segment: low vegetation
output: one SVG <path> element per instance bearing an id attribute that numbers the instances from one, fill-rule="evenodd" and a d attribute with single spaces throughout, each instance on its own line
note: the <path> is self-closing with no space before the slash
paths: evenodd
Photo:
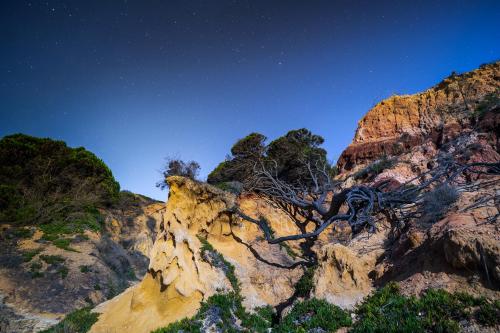
<path id="1" fill-rule="evenodd" d="M 29 262 L 37 255 L 41 252 L 41 249 L 32 249 L 34 250 L 29 250 L 23 253 L 22 252 L 23 261 L 25 262 Z"/>
<path id="2" fill-rule="evenodd" d="M 65 260 L 64 258 L 58 255 L 40 255 L 40 259 L 50 265 L 53 264 L 58 264 L 64 262 Z"/>
<path id="3" fill-rule="evenodd" d="M 486 95 L 484 99 L 477 105 L 473 113 L 473 117 L 478 120 L 482 119 L 485 115 L 488 112 L 496 109 L 498 113 L 498 108 L 500 108 L 500 91 L 496 91 L 496 92 Z"/>
<path id="4" fill-rule="evenodd" d="M 81 309 L 74 311 L 67 315 L 65 317 L 62 321 L 53 327 L 49 329 L 39 332 L 42 333 L 84 333 L 89 331 L 92 325 L 96 322 L 98 318 L 98 314 L 90 312 L 91 307 L 86 307 Z"/>
<path id="5" fill-rule="evenodd" d="M 447 184 L 443 184 L 426 193 L 423 197 L 423 201 L 420 209 L 421 217 L 421 222 L 426 223 L 434 223 L 444 216 L 451 207 L 459 198 L 459 193 L 456 188 L 452 186 Z"/>
<path id="6" fill-rule="evenodd" d="M 385 170 L 393 167 L 396 162 L 394 158 L 390 158 L 385 155 L 382 158 L 370 164 L 353 175 L 354 179 L 359 180 L 363 179 L 364 180 L 372 179 L 374 178 Z"/>
<path id="7" fill-rule="evenodd" d="M 153 332 L 156 333 L 193 332 L 201 332 L 212 324 L 222 332 L 268 332 L 291 333 L 314 332 L 333 332 L 342 327 L 349 327 L 349 332 L 379 332 L 383 333 L 398 332 L 460 332 L 460 322 L 470 322 L 474 321 L 483 326 L 491 326 L 500 325 L 500 301 L 491 301 L 484 298 L 477 298 L 464 293 L 449 293 L 443 290 L 429 289 L 420 298 L 401 295 L 397 284 L 390 283 L 367 298 L 351 313 L 323 300 L 313 299 L 296 302 L 290 312 L 278 322 L 273 322 L 274 310 L 270 307 L 258 308 L 252 313 L 247 312 L 241 305 L 242 298 L 235 292 L 214 295 L 203 303 L 198 313 L 192 318 L 182 320 Z"/>
<path id="8" fill-rule="evenodd" d="M 342 309 L 323 300 L 313 299 L 312 299 L 296 303 L 290 313 L 284 317 L 280 323 L 274 327 L 273 332 L 287 333 L 312 332 L 333 332 L 342 327 L 349 327 L 352 323 L 350 314 Z"/>
<path id="9" fill-rule="evenodd" d="M 34 261 L 36 262 L 32 262 L 30 266 L 30 274 L 32 279 L 38 278 L 43 276 L 43 273 L 39 270 L 41 270 L 43 266 L 41 262 L 39 261 Z"/>
<path id="10" fill-rule="evenodd" d="M 467 321 L 476 320 L 482 325 L 491 326 L 500 324 L 500 309 L 498 301 L 492 302 L 484 298 L 476 298 L 470 295 L 462 293 L 451 294 L 443 290 L 429 289 L 419 298 L 413 297 L 407 297 L 400 294 L 397 284 L 391 283 L 365 300 L 356 310 L 357 320 L 353 327 L 352 332 L 460 332 L 459 322 L 463 320 Z"/>
<path id="11" fill-rule="evenodd" d="M 314 274 L 316 267 L 312 266 L 313 267 L 307 267 L 304 273 L 295 285 L 296 292 L 298 297 L 302 297 L 307 298 L 309 297 L 310 293 L 314 286 L 313 280 Z"/>
<path id="12" fill-rule="evenodd" d="M 200 251 L 201 257 L 210 262 L 214 266 L 222 269 L 229 281 L 234 291 L 239 294 L 240 290 L 239 282 L 235 274 L 235 270 L 234 266 L 225 259 L 222 254 L 216 251 L 210 243 L 206 239 L 201 236 L 197 236 L 202 245 Z"/>

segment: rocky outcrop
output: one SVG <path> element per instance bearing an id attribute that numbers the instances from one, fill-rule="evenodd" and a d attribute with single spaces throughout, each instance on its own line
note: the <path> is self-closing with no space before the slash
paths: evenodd
<path id="1" fill-rule="evenodd" d="M 181 177 L 170 177 L 168 181 L 170 189 L 165 215 L 152 250 L 148 272 L 141 282 L 117 297 L 98 306 L 95 310 L 101 314 L 98 322 L 92 327 L 92 332 L 101 332 L 111 328 L 136 332 L 149 332 L 154 329 L 195 314 L 201 302 L 217 292 L 232 290 L 233 286 L 226 275 L 227 269 L 203 254 L 205 241 L 228 262 L 234 267 L 234 272 L 239 282 L 245 306 L 249 309 L 268 304 L 275 305 L 289 297 L 293 292 L 293 285 L 300 277 L 302 269 L 294 266 L 295 261 L 278 245 L 270 245 L 260 239 L 257 227 L 234 218 L 228 212 L 236 203 L 237 197 L 207 184 L 200 183 Z M 255 208 L 250 198 L 241 198 L 240 207 Z M 269 221 L 276 221 L 271 215 Z"/>
<path id="2" fill-rule="evenodd" d="M 442 247 L 446 261 L 453 267 L 459 269 L 466 269 L 472 271 L 482 272 L 485 276 L 491 286 L 495 285 L 500 286 L 500 236 L 492 226 L 487 224 L 479 224 L 472 214 L 451 214 L 435 225 L 433 227 L 431 232 L 433 236 Z"/>
<path id="3" fill-rule="evenodd" d="M 320 262 L 314 277 L 314 289 L 313 293 L 314 297 L 327 300 L 329 302 L 344 308 L 351 308 L 369 294 L 372 289 L 372 282 L 368 275 L 373 269 L 375 265 L 374 261 L 367 258 L 361 257 L 345 246 L 340 244 L 329 244 L 324 246 L 319 254 Z"/>
<path id="4" fill-rule="evenodd" d="M 413 95 L 393 96 L 379 103 L 368 112 L 358 124 L 354 140 L 341 155 L 338 161 L 339 170 L 351 170 L 354 166 L 358 166 L 374 160 L 383 155 L 398 155 L 403 151 L 423 143 L 429 140 L 439 145 L 446 142 L 455 137 L 465 128 L 470 128 L 477 115 L 477 108 L 487 98 L 499 92 L 500 88 L 500 62 L 481 66 L 479 69 L 460 75 L 453 74 L 434 87 L 421 93 Z M 490 119 L 489 124 L 496 122 Z"/>

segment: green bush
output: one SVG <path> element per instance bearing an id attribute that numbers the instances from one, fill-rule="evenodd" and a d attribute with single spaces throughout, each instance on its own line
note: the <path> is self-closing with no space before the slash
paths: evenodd
<path id="1" fill-rule="evenodd" d="M 305 298 L 309 297 L 310 293 L 314 286 L 313 281 L 314 274 L 316 267 L 307 267 L 304 273 L 298 281 L 295 286 L 296 291 L 298 297 L 305 297 Z"/>
<path id="2" fill-rule="evenodd" d="M 78 252 L 78 251 L 70 247 L 71 239 L 63 238 L 59 238 L 52 241 L 52 243 L 57 247 L 63 249 L 67 251 Z"/>
<path id="3" fill-rule="evenodd" d="M 57 271 L 61 276 L 62 279 L 66 278 L 69 272 L 69 269 L 67 267 L 63 265 L 64 266 L 59 267 Z"/>
<path id="4" fill-rule="evenodd" d="M 56 264 L 61 263 L 65 261 L 65 259 L 58 255 L 40 255 L 40 259 L 47 263 L 48 264 Z"/>
<path id="5" fill-rule="evenodd" d="M 29 262 L 37 255 L 41 252 L 41 249 L 33 249 L 35 250 L 31 250 L 24 252 L 22 255 L 24 263 L 25 262 Z"/>
<path id="6" fill-rule="evenodd" d="M 84 333 L 89 331 L 92 326 L 98 319 L 98 313 L 90 313 L 91 307 L 86 307 L 81 309 L 74 311 L 67 315 L 65 317 L 61 322 L 51 328 L 40 332 L 41 333 L 64 333 L 68 332 L 77 333 Z"/>
<path id="7" fill-rule="evenodd" d="M 16 134 L 4 137 L 0 141 L 0 221 L 10 223 L 18 226 L 31 225 L 42 225 L 62 221 L 82 225 L 81 218 L 85 219 L 88 211 L 100 206 L 108 205 L 117 199 L 119 192 L 119 185 L 115 180 L 109 168 L 93 154 L 83 148 L 71 148 L 61 141 L 57 141 L 46 138 L 37 138 L 22 134 Z"/>
<path id="8" fill-rule="evenodd" d="M 396 283 L 391 283 L 365 299 L 362 304 L 357 307 L 356 312 L 358 318 L 351 332 L 379 332 L 383 333 L 394 332 L 460 332 L 460 320 L 472 320 L 475 316 L 480 324 L 487 325 L 494 325 L 499 323 L 499 308 L 494 309 L 495 302 L 491 303 L 483 298 L 477 298 L 464 293 L 451 294 L 444 290 L 428 289 L 420 298 L 403 296 L 399 292 L 399 288 Z"/>
<path id="9" fill-rule="evenodd" d="M 30 238 L 33 234 L 33 230 L 32 230 L 28 228 L 20 227 L 22 228 L 14 228 L 12 231 L 12 235 L 17 238 Z"/>
<path id="10" fill-rule="evenodd" d="M 38 278 L 43 276 L 43 273 L 39 271 L 42 267 L 42 263 L 38 261 L 31 263 L 30 268 L 30 272 L 31 278 Z"/>
<path id="11" fill-rule="evenodd" d="M 485 301 L 481 304 L 479 309 L 476 314 L 476 317 L 479 323 L 486 326 L 493 326 L 500 325 L 500 300 L 495 300 L 497 301 L 491 302 Z"/>
<path id="12" fill-rule="evenodd" d="M 79 265 L 80 271 L 80 272 L 85 273 L 91 272 L 90 271 L 90 267 L 86 265 L 81 265 L 80 267 Z"/>
<path id="13" fill-rule="evenodd" d="M 352 323 L 350 314 L 342 309 L 323 300 L 313 299 L 297 303 L 290 312 L 275 329 L 276 332 L 285 333 L 292 333 L 307 332 L 314 330 L 324 332 L 334 332 L 341 327 L 351 326 Z"/>

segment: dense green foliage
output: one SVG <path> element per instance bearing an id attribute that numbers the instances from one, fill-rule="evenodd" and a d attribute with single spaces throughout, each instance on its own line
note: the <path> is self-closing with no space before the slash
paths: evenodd
<path id="1" fill-rule="evenodd" d="M 320 136 L 315 134 L 304 128 L 290 131 L 285 135 L 273 141 L 268 145 L 266 158 L 277 163 L 277 172 L 278 178 L 291 184 L 298 182 L 306 182 L 309 174 L 304 161 L 310 162 L 312 166 L 319 165 L 324 165 L 329 168 L 329 172 L 333 173 L 334 169 L 329 164 L 326 157 L 327 153 L 326 150 L 320 147 L 324 143 L 324 139 Z"/>
<path id="2" fill-rule="evenodd" d="M 237 141 L 231 148 L 231 156 L 228 156 L 226 160 L 222 162 L 208 175 L 207 182 L 211 184 L 215 184 L 231 182 L 243 182 L 244 180 L 252 170 L 254 162 L 259 160 L 264 155 L 266 146 L 265 145 L 266 137 L 259 133 L 252 133 Z"/>
<path id="3" fill-rule="evenodd" d="M 316 267 L 307 267 L 304 273 L 295 285 L 296 292 L 298 297 L 305 297 L 305 298 L 309 297 L 310 293 L 314 286 L 313 280 L 314 274 Z"/>
<path id="4" fill-rule="evenodd" d="M 462 293 L 451 294 L 443 290 L 429 289 L 419 298 L 413 297 L 407 297 L 400 294 L 397 284 L 390 283 L 365 300 L 357 309 L 358 320 L 354 325 L 351 332 L 460 332 L 459 324 L 460 320 L 470 320 L 474 318 L 481 324 L 490 326 L 500 324 L 500 308 L 498 302 L 491 302 L 483 298 L 476 298 L 470 295 Z"/>
<path id="5" fill-rule="evenodd" d="M 328 162 L 326 158 L 326 151 L 321 146 L 325 140 L 320 136 L 314 134 L 307 129 L 303 129 L 293 130 L 266 145 L 266 137 L 258 133 L 252 133 L 244 138 L 237 141 L 231 149 L 231 155 L 224 161 L 217 166 L 209 175 L 207 181 L 212 184 L 228 182 L 244 182 L 252 173 L 256 163 L 262 163 L 275 172 L 278 178 L 292 184 L 298 181 L 307 182 L 308 173 L 304 161 L 308 162 L 315 166 L 325 166 L 328 172 L 333 174 L 335 170 Z"/>
<path id="6" fill-rule="evenodd" d="M 96 156 L 83 148 L 71 148 L 61 141 L 57 141 L 46 138 L 37 138 L 21 134 L 17 134 L 4 137 L 0 141 L 0 221 L 18 225 L 26 225 L 56 223 L 67 225 L 72 224 L 87 225 L 96 207 L 106 205 L 116 200 L 119 192 L 119 185 L 115 180 L 109 168 Z M 96 221 L 92 219 L 91 224 Z"/>
<path id="7" fill-rule="evenodd" d="M 51 328 L 40 332 L 41 333 L 64 333 L 68 332 L 77 333 L 84 333 L 89 331 L 92 325 L 96 322 L 98 318 L 98 314 L 90 312 L 91 308 L 87 307 L 72 312 L 66 316 L 61 322 Z"/>
<path id="8" fill-rule="evenodd" d="M 15 134 L 0 139 L 0 222 L 8 223 L 13 226 L 13 237 L 25 238 L 31 236 L 33 230 L 24 226 L 36 226 L 43 231 L 43 239 L 52 242 L 55 246 L 67 250 L 73 250 L 70 245 L 72 239 L 66 236 L 82 233 L 86 230 L 100 231 L 102 227 L 103 219 L 98 209 L 119 202 L 119 185 L 115 180 L 109 168 L 96 156 L 83 148 L 70 148 L 64 142 L 43 138 L 37 138 L 21 134 Z M 26 254 L 25 260 L 30 261 L 32 256 Z"/>
<path id="9" fill-rule="evenodd" d="M 323 300 L 313 299 L 312 299 L 296 303 L 290 313 L 284 317 L 280 324 L 275 327 L 273 331 L 283 333 L 295 333 L 308 332 L 315 329 L 316 331 L 325 332 L 334 332 L 341 327 L 346 327 L 351 325 L 351 318 L 349 313 Z"/>
<path id="10" fill-rule="evenodd" d="M 203 321 L 213 324 L 223 332 L 248 332 L 263 333 L 267 332 L 271 324 L 272 310 L 270 307 L 259 308 L 254 313 L 250 313 L 245 310 L 241 302 L 241 296 L 233 292 L 223 294 L 217 294 L 209 297 L 207 301 L 203 302 L 199 311 L 193 318 L 186 319 L 173 323 L 166 327 L 154 331 L 154 333 L 176 333 L 180 332 L 201 333 Z M 241 327 L 236 326 L 237 319 L 241 320 Z"/>
<path id="11" fill-rule="evenodd" d="M 41 252 L 41 249 L 36 249 L 32 250 L 29 250 L 25 252 L 22 253 L 22 257 L 24 262 L 29 262 L 37 255 Z"/>

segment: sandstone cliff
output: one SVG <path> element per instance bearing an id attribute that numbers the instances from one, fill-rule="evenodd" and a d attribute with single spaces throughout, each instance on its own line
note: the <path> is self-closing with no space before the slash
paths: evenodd
<path id="1" fill-rule="evenodd" d="M 500 90 L 500 62 L 484 65 L 473 71 L 460 75 L 453 74 L 437 85 L 421 93 L 413 95 L 393 96 L 378 103 L 360 120 L 353 141 L 342 154 L 337 164 L 341 170 L 350 170 L 355 167 L 365 164 L 385 154 L 391 155 L 429 141 L 439 145 L 447 142 L 465 129 L 470 129 L 478 119 L 478 107 L 492 108 L 499 107 L 498 95 Z M 498 128 L 498 114 L 495 118 L 484 121 Z M 486 100 L 491 100 L 491 105 L 480 105 Z"/>
<path id="2" fill-rule="evenodd" d="M 154 329 L 195 314 L 201 302 L 217 292 L 236 288 L 227 277 L 225 264 L 218 259 L 204 253 L 202 241 L 206 241 L 233 266 L 235 275 L 240 284 L 245 306 L 250 309 L 267 304 L 275 305 L 287 299 L 293 292 L 293 285 L 301 275 L 302 270 L 280 245 L 270 245 L 258 238 L 259 234 L 256 226 L 236 220 L 226 212 L 235 205 L 237 198 L 233 195 L 206 184 L 198 183 L 182 177 L 170 177 L 168 181 L 170 189 L 165 216 L 151 254 L 151 259 L 148 272 L 142 282 L 115 298 L 97 307 L 95 311 L 102 313 L 90 332 L 102 332 L 108 329 L 128 330 L 135 332 L 149 332 Z M 286 217 L 275 212 L 267 216 L 271 223 L 278 231 Z M 243 198 L 240 204 L 243 209 L 255 208 L 256 201 Z"/>
<path id="3" fill-rule="evenodd" d="M 393 221 L 386 216 L 378 216 L 378 231 L 374 234 L 363 232 L 352 238 L 349 226 L 341 224 L 326 230 L 310 249 L 318 258 L 317 266 L 312 270 L 300 264 L 304 243 L 291 241 L 286 245 L 268 245 L 255 225 L 235 217 L 230 212 L 236 203 L 245 214 L 253 217 L 264 216 L 277 236 L 293 234 L 298 231 L 287 215 L 252 195 L 235 196 L 211 186 L 178 177 L 169 177 L 170 192 L 165 215 L 152 250 L 148 272 L 141 282 L 117 297 L 96 307 L 101 316 L 91 332 L 101 332 L 112 329 L 146 332 L 195 314 L 201 303 L 214 294 L 237 289 L 242 295 L 245 308 L 251 310 L 263 305 L 271 305 L 287 313 L 291 305 L 302 298 L 318 298 L 348 309 L 353 307 L 376 288 L 394 280 L 399 281 L 403 294 L 418 295 L 429 287 L 463 291 L 496 299 L 500 297 L 498 267 L 500 259 L 498 220 L 498 184 L 479 177 L 464 179 L 466 185 L 458 200 L 438 223 Z M 360 121 L 353 143 L 346 149 L 339 160 L 340 178 L 346 180 L 346 186 L 358 183 L 372 184 L 387 181 L 396 186 L 432 168 L 435 158 L 441 154 L 455 154 L 465 162 L 476 161 L 498 162 L 500 158 L 498 151 L 499 107 L 498 99 L 500 64 L 494 63 L 462 75 L 453 75 L 438 85 L 420 94 L 393 97 L 378 104 Z M 305 277 L 310 278 L 312 288 L 298 292 Z M 480 198 L 485 198 L 483 204 L 469 207 Z M 234 267 L 234 280 L 228 272 L 232 270 L 227 265 Z M 214 252 L 207 251 L 207 243 Z M 387 161 L 378 161 L 383 156 Z"/>

